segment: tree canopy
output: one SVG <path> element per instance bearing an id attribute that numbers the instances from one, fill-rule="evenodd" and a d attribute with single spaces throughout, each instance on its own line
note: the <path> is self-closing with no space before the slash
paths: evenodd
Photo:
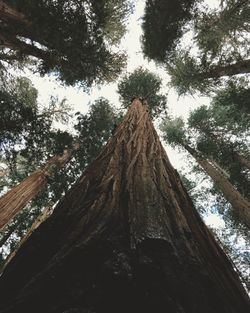
<path id="1" fill-rule="evenodd" d="M 142 27 L 144 32 L 142 37 L 143 53 L 149 58 L 159 61 L 165 61 L 168 56 L 172 53 L 183 33 L 183 25 L 192 18 L 192 10 L 197 0 L 178 0 L 174 1 L 168 0 L 157 0 L 155 1 L 147 0 L 146 3 L 145 13 L 143 19 Z"/>
<path id="2" fill-rule="evenodd" d="M 159 76 L 147 70 L 140 67 L 133 72 L 124 76 L 118 84 L 118 92 L 120 96 L 123 106 L 127 107 L 133 98 L 139 98 L 147 100 L 151 111 L 152 116 L 159 116 L 161 112 L 165 112 L 167 107 L 167 96 L 161 93 L 162 81 Z"/>
<path id="3" fill-rule="evenodd" d="M 112 81 L 117 77 L 125 63 L 125 54 L 121 52 L 116 52 L 112 51 L 112 46 L 117 44 L 125 31 L 125 21 L 128 15 L 131 11 L 131 4 L 126 1 L 115 1 L 111 0 L 105 1 L 71 1 L 67 0 L 61 1 L 47 1 L 43 0 L 35 1 L 24 0 L 10 1 L 1 1 L 0 18 L 0 31 L 2 51 L 0 55 L 0 60 L 4 61 L 21 60 L 25 57 L 35 57 L 38 70 L 41 74 L 54 73 L 60 79 L 67 84 L 72 85 L 78 83 L 88 87 L 94 82 Z"/>

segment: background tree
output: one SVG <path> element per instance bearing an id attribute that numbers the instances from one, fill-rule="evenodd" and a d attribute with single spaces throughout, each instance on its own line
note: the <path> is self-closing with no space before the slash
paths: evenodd
<path id="1" fill-rule="evenodd" d="M 249 301 L 230 263 L 215 241 L 195 210 L 176 172 L 171 166 L 150 120 L 147 105 L 136 98 L 128 111 L 123 122 L 119 125 L 114 134 L 95 161 L 86 170 L 78 181 L 54 210 L 53 214 L 29 237 L 9 263 L 1 277 L 0 287 L 4 301 L 0 302 L 2 311 L 15 313 L 24 310 L 30 313 L 39 299 L 43 298 L 36 312 L 77 311 L 86 310 L 119 312 L 162 312 L 169 308 L 174 312 L 182 311 L 191 312 L 194 306 L 200 311 L 207 313 L 213 312 L 218 309 L 222 312 L 237 311 L 247 312 L 249 308 Z"/>
<path id="2" fill-rule="evenodd" d="M 216 84 L 220 83 L 220 78 L 226 76 L 228 77 L 240 74 L 250 73 L 250 59 L 240 60 L 236 62 L 229 63 L 214 62 L 210 61 L 200 56 L 196 58 L 192 56 L 187 52 L 179 51 L 174 56 L 167 64 L 167 70 L 171 77 L 171 85 L 175 87 L 179 95 L 181 95 L 189 93 L 193 94 L 195 91 L 199 91 L 201 93 L 206 93 L 210 91 L 214 88 Z"/>
<path id="3" fill-rule="evenodd" d="M 227 0 L 221 2 L 219 9 L 211 9 L 205 4 L 192 1 L 175 1 L 173 4 L 168 1 L 148 1 L 144 17 L 143 30 L 144 30 L 143 51 L 146 56 L 165 65 L 167 70 L 171 77 L 171 83 L 177 90 L 179 94 L 193 93 L 197 91 L 204 93 L 209 92 L 217 87 L 230 77 L 239 74 L 248 74 L 250 71 L 249 48 L 249 38 L 248 34 L 250 25 L 249 20 L 250 15 L 249 10 L 248 1 L 242 0 Z M 189 42 L 191 41 L 192 45 L 187 46 L 185 38 L 186 33 Z M 159 34 L 166 37 L 159 41 Z M 171 34 L 167 36 L 169 30 Z"/>
<path id="4" fill-rule="evenodd" d="M 230 180 L 241 192 L 246 197 L 250 198 L 249 189 L 249 172 L 250 162 L 247 135 L 248 137 L 249 123 L 247 123 L 249 116 L 245 111 L 241 112 L 236 106 L 231 104 L 235 100 L 232 98 L 230 103 L 228 98 L 230 97 L 232 89 L 230 87 L 229 89 L 221 90 L 216 97 L 214 97 L 210 106 L 210 107 L 202 106 L 192 112 L 191 113 L 188 121 L 190 130 L 195 130 L 196 136 L 197 148 L 205 155 L 219 163 L 221 166 L 227 173 Z M 243 94 L 241 98 L 240 93 L 233 93 L 234 99 L 244 99 L 244 95 L 247 90 L 243 90 Z"/>
<path id="5" fill-rule="evenodd" d="M 211 215 L 221 222 L 219 223 L 212 223 L 208 226 L 212 231 L 217 241 L 223 249 L 224 251 L 232 261 L 244 285 L 248 291 L 250 290 L 249 269 L 249 231 L 241 224 L 239 224 L 231 208 L 218 190 L 213 185 L 209 184 L 204 173 L 202 173 L 196 166 L 190 166 L 188 171 L 186 166 L 181 173 L 181 178 L 196 208 L 206 222 L 207 225 L 207 220 Z M 207 201 L 209 198 L 209 206 Z M 221 218 L 222 218 L 224 223 L 222 223 Z"/>
<path id="6" fill-rule="evenodd" d="M 28 206 L 29 210 L 25 209 L 2 231 L 0 238 L 4 245 L 2 248 L 2 259 L 4 260 L 8 254 L 14 250 L 28 229 L 40 212 L 51 203 L 56 203 L 69 188 L 77 179 L 80 175 L 81 171 L 96 157 L 102 147 L 107 141 L 111 135 L 115 125 L 118 124 L 121 117 L 121 113 L 118 114 L 111 104 L 105 98 L 100 98 L 91 104 L 88 113 L 84 115 L 76 112 L 76 121 L 74 127 L 74 137 L 66 132 L 59 131 L 50 133 L 46 146 L 46 155 L 58 154 L 59 159 L 67 163 L 61 168 L 53 168 L 53 162 L 45 163 L 40 161 L 40 166 L 50 168 L 54 177 L 50 175 L 39 181 L 36 179 L 33 183 L 37 185 L 42 186 L 44 190 L 38 194 Z M 31 169 L 27 169 L 26 158 L 32 158 L 33 150 L 28 149 L 25 152 L 25 157 L 22 157 L 22 164 L 20 164 L 20 157 L 17 157 L 16 171 L 14 173 L 10 171 L 9 175 L 2 178 L 2 185 L 11 187 L 17 182 L 21 181 L 30 173 Z M 20 195 L 23 201 L 18 201 L 18 206 L 23 205 L 25 199 L 23 193 L 15 194 L 15 199 Z M 80 145 L 75 150 L 73 146 L 73 139 Z M 51 161 L 56 161 L 58 157 L 53 157 Z M 23 216 L 25 216 L 26 222 L 23 223 Z M 17 204 L 13 200 L 11 205 Z M 34 198 L 34 192 L 30 195 Z M 61 158 L 64 155 L 66 159 Z M 39 173 L 36 170 L 35 175 Z M 21 152 L 17 151 L 17 155 Z M 26 179 L 21 184 L 25 183 Z M 28 191 L 25 191 L 26 196 Z M 3 199 L 7 197 L 6 194 Z"/>
<path id="7" fill-rule="evenodd" d="M 178 146 L 184 149 L 192 155 L 196 161 L 201 167 L 211 178 L 219 190 L 221 191 L 225 198 L 232 206 L 235 211 L 236 215 L 249 229 L 250 227 L 250 202 L 240 194 L 238 190 L 232 185 L 225 174 L 225 172 L 212 158 L 208 158 L 206 154 L 204 154 L 196 149 L 193 142 L 192 137 L 188 135 L 188 131 L 184 128 L 184 124 L 182 119 L 178 118 L 174 120 L 167 120 L 163 123 L 162 128 L 166 141 L 174 146 Z"/>
<path id="8" fill-rule="evenodd" d="M 121 80 L 118 85 L 118 91 L 122 104 L 126 107 L 131 100 L 135 97 L 139 97 L 139 98 L 147 100 L 150 104 L 149 106 L 152 116 L 159 116 L 161 112 L 165 112 L 167 108 L 167 99 L 166 95 L 161 94 L 162 81 L 158 76 L 151 72 L 140 67 L 140 68 L 136 69 L 133 73 L 125 75 Z"/>
<path id="9" fill-rule="evenodd" d="M 195 5 L 198 1 L 194 0 L 183 1 L 183 0 L 172 1 L 168 0 L 162 0 L 152 1 L 148 0 L 146 3 L 145 13 L 143 17 L 143 24 L 142 22 L 143 33 L 142 42 L 144 55 L 149 58 L 157 61 L 164 62 L 169 57 L 176 47 L 177 44 L 183 34 L 183 26 L 192 18 Z"/>
<path id="10" fill-rule="evenodd" d="M 14 1 L 10 0 L 0 1 L 0 34 L 2 50 L 0 57 L 1 61 L 17 60 L 21 60 L 25 57 L 35 57 L 37 67 L 40 73 L 44 74 L 53 72 L 60 79 L 67 84 L 73 84 L 80 83 L 84 86 L 88 87 L 94 82 L 111 81 L 115 79 L 120 72 L 125 62 L 125 55 L 122 53 L 113 53 L 111 47 L 117 43 L 125 32 L 125 22 L 126 18 L 131 11 L 131 6 L 129 2 L 125 1 L 116 1 L 112 0 L 104 1 L 76 1 L 72 6 L 72 2 L 67 0 L 61 1 L 47 1 L 41 0 L 33 2 L 26 0 L 22 0 Z"/>
<path id="11" fill-rule="evenodd" d="M 212 59 L 220 57 L 229 60 L 234 60 L 247 58 L 249 55 L 249 41 L 248 34 L 250 30 L 250 24 L 249 20 L 250 16 L 248 0 L 227 0 L 220 3 L 220 8 L 204 12 L 197 14 L 193 20 L 195 36 L 195 40 L 199 48 L 207 57 Z"/>

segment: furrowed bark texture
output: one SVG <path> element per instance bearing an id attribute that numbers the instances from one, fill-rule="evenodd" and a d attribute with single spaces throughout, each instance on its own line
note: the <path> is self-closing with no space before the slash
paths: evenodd
<path id="1" fill-rule="evenodd" d="M 113 136 L 93 163 L 88 167 L 79 180 L 56 207 L 51 215 L 24 243 L 3 272 L 0 282 L 0 293 L 2 297 L 0 313 L 12 313 L 28 312 L 45 313 L 87 312 L 128 313 L 162 313 L 212 313 L 249 312 L 249 300 L 232 266 L 195 210 L 176 172 L 171 165 L 149 117 L 147 106 L 136 99 L 129 109 L 123 123 L 118 126 Z"/>
<path id="2" fill-rule="evenodd" d="M 212 179 L 216 185 L 222 192 L 225 198 L 232 206 L 241 221 L 250 229 L 250 202 L 239 193 L 239 192 L 230 182 L 218 168 L 216 165 L 213 165 L 212 161 L 206 159 L 201 157 L 198 152 L 189 146 L 185 144 L 182 146 L 194 157 L 197 162 L 203 169 Z"/>
<path id="3" fill-rule="evenodd" d="M 0 198 L 0 230 L 4 228 L 17 213 L 21 211 L 31 200 L 35 198 L 42 189 L 46 186 L 48 177 L 52 176 L 55 168 L 62 168 L 70 159 L 73 151 L 69 149 L 65 149 L 62 155 L 56 155 L 47 162 L 43 169 L 36 171 L 10 190 Z"/>

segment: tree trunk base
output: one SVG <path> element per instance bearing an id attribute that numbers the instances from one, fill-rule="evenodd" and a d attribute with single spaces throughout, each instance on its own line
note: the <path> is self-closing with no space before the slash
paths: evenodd
<path id="1" fill-rule="evenodd" d="M 147 239 L 141 242 L 136 249 L 131 249 L 129 244 L 122 236 L 110 239 L 93 244 L 85 249 L 77 249 L 66 259 L 64 264 L 59 265 L 41 278 L 36 277 L 36 281 L 26 286 L 15 302 L 0 313 L 35 313 L 139 313 L 213 313 L 234 312 L 229 309 L 225 309 L 225 304 L 218 292 L 218 288 L 214 285 L 209 276 L 202 268 L 191 259 L 184 258 L 181 262 L 167 241 L 160 239 Z M 239 305 L 237 313 L 248 313 L 247 307 Z"/>

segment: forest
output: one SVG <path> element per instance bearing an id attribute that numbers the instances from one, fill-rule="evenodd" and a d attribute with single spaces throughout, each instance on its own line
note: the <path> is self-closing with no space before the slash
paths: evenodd
<path id="1" fill-rule="evenodd" d="M 250 4 L 248 0 L 17 0 L 0 0 L 0 313 L 250 313 Z"/>

